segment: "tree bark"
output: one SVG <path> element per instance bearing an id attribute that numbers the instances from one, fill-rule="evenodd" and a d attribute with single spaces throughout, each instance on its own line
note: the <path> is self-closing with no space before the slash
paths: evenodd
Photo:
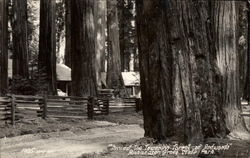
<path id="1" fill-rule="evenodd" d="M 205 137 L 223 137 L 237 129 L 235 128 L 245 126 L 240 115 L 239 90 L 238 65 L 236 32 L 237 20 L 236 6 L 234 1 L 220 1 L 216 2 L 200 1 L 172 0 L 163 2 L 159 0 L 154 1 L 142 0 L 137 0 L 137 23 L 138 39 L 140 59 L 140 68 L 144 122 L 145 136 L 161 139 L 177 140 L 181 142 L 196 142 Z"/>
<path id="2" fill-rule="evenodd" d="M 126 95 L 124 83 L 121 72 L 120 50 L 119 35 L 118 19 L 117 2 L 116 0 L 107 0 L 107 18 L 108 38 L 108 60 L 107 79 L 107 84 L 108 88 L 118 89 L 121 95 Z"/>
<path id="3" fill-rule="evenodd" d="M 9 4 L 8 0 L 0 0 L 0 74 L 1 72 L 0 81 L 0 96 L 4 95 L 7 91 L 8 87 L 8 2 Z"/>
<path id="4" fill-rule="evenodd" d="M 72 91 L 73 95 L 80 96 L 95 96 L 97 88 L 96 84 L 95 55 L 95 38 L 94 15 L 94 6 L 95 0 L 71 0 L 71 27 L 74 29 L 71 29 L 71 36 L 72 62 L 71 60 L 72 66 Z"/>
<path id="5" fill-rule="evenodd" d="M 106 46 L 105 48 L 106 41 L 106 37 L 105 33 L 106 27 L 106 16 L 107 8 L 106 4 L 107 4 L 106 0 L 98 0 L 96 1 L 95 14 L 95 27 L 96 29 L 95 34 L 96 44 L 95 42 L 96 56 L 96 65 L 95 63 L 96 69 L 96 74 L 97 84 L 98 88 L 101 88 L 101 73 L 104 69 L 103 60 L 105 63 L 105 52 Z"/>
<path id="6" fill-rule="evenodd" d="M 246 83 L 244 89 L 245 87 L 244 96 L 248 101 L 249 105 L 250 103 L 250 2 L 247 2 L 247 6 L 248 10 L 247 15 L 248 20 L 247 21 L 248 25 L 247 42 L 248 40 L 247 45 L 247 61 L 248 65 L 247 63 Z"/>
<path id="7" fill-rule="evenodd" d="M 133 8 L 135 1 L 133 0 L 127 0 L 126 2 L 123 0 L 118 0 L 118 12 L 119 26 L 120 46 L 121 66 L 121 68 L 122 72 L 127 71 L 133 71 L 134 69 L 131 63 L 134 63 L 134 61 L 132 61 L 132 56 L 134 55 L 135 51 L 136 44 L 135 43 L 135 39 L 136 35 L 134 27 L 132 24 L 132 22 L 134 19 L 134 6 Z"/>
<path id="8" fill-rule="evenodd" d="M 53 95 L 57 94 L 56 81 L 56 40 L 55 19 L 55 5 L 56 1 L 54 0 L 41 0 L 40 3 L 40 29 L 39 46 L 38 65 L 40 78 L 43 78 L 47 84 L 47 90 L 48 94 L 53 94 Z"/>
<path id="9" fill-rule="evenodd" d="M 233 1 L 219 1 L 214 3 L 214 8 L 213 12 L 214 16 L 214 26 L 215 30 L 214 35 L 216 51 L 217 65 L 219 73 L 221 76 L 220 85 L 221 83 L 222 99 L 222 105 L 223 111 L 225 115 L 225 119 L 227 127 L 230 131 L 232 131 L 243 128 L 243 119 L 240 114 L 242 110 L 241 109 L 241 105 L 240 98 L 241 93 L 239 85 L 239 60 L 237 30 L 239 22 L 237 8 L 237 2 Z"/>
<path id="10" fill-rule="evenodd" d="M 71 62 L 71 0 L 65 0 L 65 6 L 66 12 L 65 17 L 66 33 L 66 39 L 65 54 L 65 65 L 66 65 L 71 68 L 72 67 Z"/>
<path id="11" fill-rule="evenodd" d="M 29 78 L 28 63 L 28 41 L 27 18 L 27 0 L 16 0 L 14 1 L 13 2 L 13 9 L 14 17 L 15 17 L 13 21 L 13 34 L 12 32 L 13 38 L 13 76 L 20 76 L 24 78 Z"/>
<path id="12" fill-rule="evenodd" d="M 239 41 L 239 51 L 238 49 L 240 65 L 239 68 L 239 79 L 240 85 L 241 97 L 242 99 L 246 99 L 247 98 L 245 94 L 248 93 L 247 88 L 245 90 L 245 88 L 247 84 L 247 75 L 248 67 L 247 69 L 248 61 L 247 57 L 248 51 L 248 41 L 247 43 L 248 34 L 247 36 L 248 30 L 248 15 L 247 2 L 243 2 L 245 3 L 240 3 L 238 9 L 237 9 L 239 13 L 239 26 L 237 30 L 238 37 L 237 37 Z"/>
<path id="13" fill-rule="evenodd" d="M 125 51 L 125 24 L 127 19 L 126 18 L 124 13 L 126 8 L 125 7 L 125 1 L 123 0 L 117 0 L 118 15 L 119 27 L 119 42 L 120 46 L 121 66 L 121 71 L 128 71 L 129 69 L 129 64 L 127 64 L 128 59 L 125 57 L 127 57 Z"/>

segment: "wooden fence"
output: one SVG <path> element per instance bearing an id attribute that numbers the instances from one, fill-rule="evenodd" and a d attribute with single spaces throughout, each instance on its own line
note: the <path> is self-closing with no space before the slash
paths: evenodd
<path id="1" fill-rule="evenodd" d="M 87 117 L 87 110 L 88 98 L 78 97 L 71 97 L 49 96 L 34 96 L 14 95 L 7 95 L 7 97 L 0 97 L 0 120 L 3 121 L 3 119 L 6 123 L 10 123 L 14 125 L 17 121 L 19 121 L 23 119 L 32 119 L 37 117 L 41 117 L 45 119 L 48 117 L 55 118 L 82 118 Z"/>
<path id="2" fill-rule="evenodd" d="M 52 96 L 43 95 L 45 96 L 36 96 L 14 95 L 8 95 L 5 97 L 0 97 L 0 122 L 4 120 L 6 123 L 10 123 L 14 125 L 18 121 L 25 119 L 33 119 L 37 117 L 42 117 L 43 119 L 50 118 L 87 118 L 92 119 L 98 115 L 107 115 L 111 112 L 132 112 L 140 110 L 140 100 L 133 98 L 125 98 L 121 99 L 122 101 L 122 105 L 117 105 L 116 99 L 111 99 L 108 97 L 100 97 L 96 98 L 92 97 L 86 98 L 82 97 Z"/>
<path id="3" fill-rule="evenodd" d="M 101 98 L 90 97 L 88 103 L 88 118 L 93 120 L 94 116 L 103 115 L 108 115 L 109 113 L 109 98 L 105 98 L 99 99 Z"/>
<path id="4" fill-rule="evenodd" d="M 118 112 L 128 113 L 136 111 L 137 112 L 141 110 L 141 102 L 140 98 L 122 98 L 120 99 L 111 99 L 109 104 L 110 106 L 110 113 L 120 113 Z"/>
<path id="5" fill-rule="evenodd" d="M 98 98 L 108 98 L 106 97 L 111 98 L 115 96 L 114 92 L 115 94 L 115 90 L 113 89 L 99 89 L 98 92 Z"/>
<path id="6" fill-rule="evenodd" d="M 44 118 L 44 119 L 48 117 L 55 118 L 84 118 L 84 116 L 87 116 L 87 110 L 88 98 L 80 97 L 54 96 L 44 96 L 43 102 L 40 106 L 40 110 L 38 112 L 38 116 Z"/>
<path id="7" fill-rule="evenodd" d="M 11 120 L 11 111 L 12 103 L 10 98 L 8 97 L 0 97 L 0 120 L 2 121 L 6 121 L 7 123 L 7 119 Z"/>
<path id="8" fill-rule="evenodd" d="M 107 115 L 110 113 L 125 113 L 137 112 L 141 110 L 141 102 L 140 98 L 126 98 L 114 99 L 106 97 L 97 97 L 99 98 L 90 97 L 88 103 L 88 118 L 93 120 L 94 116 L 103 115 Z"/>

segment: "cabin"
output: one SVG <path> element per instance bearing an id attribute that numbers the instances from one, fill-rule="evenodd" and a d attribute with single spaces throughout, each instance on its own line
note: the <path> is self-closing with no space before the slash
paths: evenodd
<path id="1" fill-rule="evenodd" d="M 71 69 L 67 66 L 63 64 L 57 64 L 56 68 L 57 74 L 57 87 L 60 93 L 65 93 L 66 95 L 70 95 L 71 93 Z M 13 74 L 12 71 L 12 59 L 8 59 L 8 75 L 9 79 L 11 79 Z"/>
<path id="2" fill-rule="evenodd" d="M 69 96 L 71 93 L 71 68 L 70 68 L 64 64 L 57 64 L 57 69 L 56 67 L 57 75 L 57 88 L 64 92 Z"/>
<path id="3" fill-rule="evenodd" d="M 137 98 L 141 97 L 140 88 L 140 76 L 139 72 L 122 72 L 122 76 L 124 81 L 125 87 L 131 98 L 132 97 L 139 97 Z M 107 87 L 106 82 L 106 72 L 102 72 L 101 75 L 101 80 L 103 87 Z"/>

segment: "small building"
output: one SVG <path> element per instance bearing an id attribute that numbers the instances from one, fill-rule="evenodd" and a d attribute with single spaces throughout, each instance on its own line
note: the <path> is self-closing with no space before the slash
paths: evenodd
<path id="1" fill-rule="evenodd" d="M 122 72 L 122 75 L 126 89 L 130 96 L 131 97 L 141 97 L 140 86 L 140 76 L 139 72 Z M 106 72 L 103 72 L 101 75 L 101 80 L 103 86 L 104 84 L 104 87 L 107 87 L 106 80 Z"/>
<path id="2" fill-rule="evenodd" d="M 56 68 L 57 76 L 57 88 L 63 92 L 61 93 L 66 93 L 68 95 L 72 94 L 71 93 L 71 69 L 67 66 L 63 64 L 57 64 Z M 8 77 L 11 79 L 13 75 L 12 66 L 13 62 L 12 59 L 8 59 Z"/>
<path id="3" fill-rule="evenodd" d="M 64 64 L 57 64 L 56 70 L 57 74 L 57 88 L 64 92 L 68 95 L 72 94 L 71 93 L 71 68 L 70 68 Z"/>

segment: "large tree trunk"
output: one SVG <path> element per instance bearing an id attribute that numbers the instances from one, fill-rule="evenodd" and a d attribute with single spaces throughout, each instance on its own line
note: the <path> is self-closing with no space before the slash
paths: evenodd
<path id="1" fill-rule="evenodd" d="M 118 89 L 121 95 L 125 95 L 126 94 L 125 91 L 124 83 L 121 72 L 120 50 L 119 36 L 118 17 L 117 4 L 117 0 L 107 0 L 107 10 L 108 14 L 107 14 L 108 42 L 108 61 L 107 80 L 107 84 L 108 88 Z"/>
<path id="2" fill-rule="evenodd" d="M 245 87 L 247 83 L 247 59 L 248 50 L 247 52 L 248 45 L 247 47 L 248 40 L 247 39 L 248 28 L 247 26 L 248 20 L 247 13 L 248 15 L 247 4 L 246 2 L 244 3 L 241 2 L 239 5 L 238 9 L 239 15 L 239 26 L 237 30 L 238 37 L 237 37 L 239 40 L 239 49 L 238 51 L 240 64 L 239 62 L 239 74 L 240 90 L 241 94 L 240 94 L 242 99 L 246 99 L 245 92 L 247 92 L 245 88 Z"/>
<path id="3" fill-rule="evenodd" d="M 222 94 L 222 103 L 223 111 L 225 115 L 225 119 L 227 127 L 230 131 L 234 131 L 236 129 L 242 129 L 243 119 L 240 114 L 241 112 L 241 105 L 240 101 L 241 93 L 239 85 L 239 59 L 237 31 L 239 21 L 238 17 L 237 2 L 233 1 L 218 1 L 213 4 L 214 6 L 213 15 L 215 33 L 214 35 L 216 51 L 217 65 L 221 79 L 220 81 Z"/>
<path id="4" fill-rule="evenodd" d="M 41 0 L 40 3 L 40 29 L 39 48 L 38 63 L 40 79 L 46 80 L 45 81 L 47 85 L 47 92 L 54 95 L 57 94 L 56 81 L 56 40 L 55 19 L 55 5 L 56 1 L 54 0 Z"/>
<path id="5" fill-rule="evenodd" d="M 27 0 L 14 0 L 13 3 L 13 11 L 15 19 L 14 17 L 13 21 L 13 34 L 12 32 L 13 38 L 13 76 L 20 76 L 24 78 L 29 78 L 28 63 L 28 40 L 27 35 L 28 37 L 27 22 Z"/>
<path id="6" fill-rule="evenodd" d="M 134 41 L 135 41 L 135 36 L 136 38 L 134 26 L 133 27 L 132 22 L 134 19 L 134 5 L 135 1 L 133 0 L 125 0 L 127 1 L 122 0 L 118 0 L 118 12 L 119 26 L 120 46 L 121 66 L 121 71 L 133 71 L 134 69 L 134 64 L 132 60 L 132 56 L 134 55 L 136 45 Z"/>
<path id="7" fill-rule="evenodd" d="M 128 58 L 129 59 L 127 54 L 129 54 L 125 52 L 125 32 L 126 22 L 128 17 L 125 17 L 125 10 L 126 12 L 125 1 L 123 0 L 117 0 L 118 15 L 119 27 L 119 41 L 120 47 L 121 67 L 121 71 L 129 71 L 129 62 Z"/>
<path id="8" fill-rule="evenodd" d="M 96 95 L 96 91 L 97 87 L 96 88 L 95 59 L 95 40 L 94 17 L 94 0 L 71 0 L 71 26 L 72 28 L 71 33 L 72 65 L 72 91 L 73 95 L 80 96 L 91 96 Z"/>
<path id="9" fill-rule="evenodd" d="M 66 12 L 65 17 L 66 35 L 66 39 L 65 52 L 65 65 L 66 65 L 71 68 L 72 67 L 71 64 L 71 0 L 65 0 L 65 8 Z"/>
<path id="10" fill-rule="evenodd" d="M 0 0 L 0 75 L 0 96 L 5 94 L 7 92 L 8 86 L 8 0 Z"/>
<path id="11" fill-rule="evenodd" d="M 248 0 L 247 5 L 248 10 L 247 15 L 248 30 L 247 33 L 248 31 L 247 36 L 247 64 L 246 68 L 247 66 L 246 80 L 244 88 L 245 92 L 244 90 L 244 98 L 246 98 L 247 99 L 249 104 L 250 104 L 250 3 Z"/>
<path id="12" fill-rule="evenodd" d="M 101 88 L 101 73 L 103 69 L 104 71 L 104 67 L 103 60 L 105 63 L 105 49 L 106 37 L 105 33 L 106 25 L 106 13 L 107 9 L 106 4 L 107 4 L 106 0 L 98 0 L 96 1 L 95 14 L 95 30 L 96 28 L 95 34 L 96 44 L 95 42 L 96 56 L 96 65 L 95 63 L 96 68 L 96 72 L 97 84 L 98 88 Z"/>
<path id="13" fill-rule="evenodd" d="M 163 3 L 159 0 L 154 1 L 142 0 L 137 0 L 137 21 L 138 37 L 140 53 L 140 65 L 142 96 L 145 136 L 161 139 L 166 139 L 171 138 L 183 142 L 196 142 L 204 137 L 209 137 L 218 136 L 223 137 L 235 128 L 237 123 L 243 125 L 240 115 L 238 71 L 238 63 L 236 37 L 237 18 L 235 2 L 221 2 L 195 1 L 171 0 Z"/>

